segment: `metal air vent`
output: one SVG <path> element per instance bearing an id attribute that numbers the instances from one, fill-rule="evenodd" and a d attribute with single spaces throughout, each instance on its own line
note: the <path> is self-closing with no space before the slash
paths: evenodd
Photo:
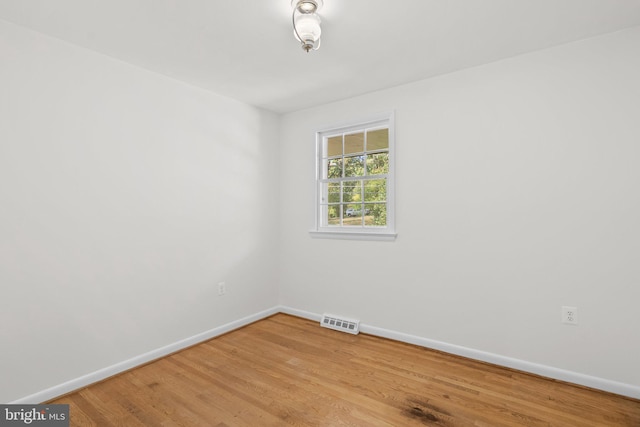
<path id="1" fill-rule="evenodd" d="M 349 333 L 352 334 L 359 334 L 359 320 L 348 319 L 338 316 L 328 314 L 324 314 L 320 322 L 321 326 L 327 328 Z"/>

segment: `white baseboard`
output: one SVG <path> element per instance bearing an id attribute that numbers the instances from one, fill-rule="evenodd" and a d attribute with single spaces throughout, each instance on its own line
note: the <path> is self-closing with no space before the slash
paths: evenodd
<path id="1" fill-rule="evenodd" d="M 300 310 L 285 306 L 280 306 L 278 310 L 282 313 L 315 321 L 320 322 L 322 315 L 306 311 Z"/>
<path id="2" fill-rule="evenodd" d="M 549 378 L 610 392 L 633 398 L 640 399 L 640 387 L 592 376 L 517 359 L 434 340 L 381 328 L 360 323 L 360 332 L 420 346 L 493 364 L 535 374 Z M 320 322 L 322 315 L 292 308 L 281 305 L 280 312 Z"/>
<path id="3" fill-rule="evenodd" d="M 147 363 L 196 344 L 200 343 L 270 316 L 279 312 L 319 322 L 323 315 L 285 306 L 277 306 L 243 318 L 168 345 L 44 390 L 8 403 L 15 404 L 34 404 L 47 401 L 87 386 L 128 370 Z M 614 393 L 633 398 L 640 399 L 640 387 L 529 362 L 469 348 L 377 327 L 361 323 L 359 331 L 372 335 L 412 344 L 498 365 L 555 379 Z"/>
<path id="4" fill-rule="evenodd" d="M 226 324 L 143 354 L 88 374 L 8 403 L 13 404 L 35 404 L 47 401 L 95 383 L 120 373 L 163 357 L 178 351 L 247 325 L 270 316 L 279 312 L 279 307 L 274 307 Z"/>

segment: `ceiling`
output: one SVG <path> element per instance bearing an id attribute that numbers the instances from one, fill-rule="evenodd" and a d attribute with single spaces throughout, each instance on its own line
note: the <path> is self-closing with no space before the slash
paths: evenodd
<path id="1" fill-rule="evenodd" d="M 291 32 L 291 0 L 0 0 L 0 18 L 223 95 L 279 113 L 289 112 L 482 64 L 568 42 L 640 25 L 640 0 L 326 0 L 320 14 L 323 20 L 322 47 L 317 51 L 305 54 Z"/>

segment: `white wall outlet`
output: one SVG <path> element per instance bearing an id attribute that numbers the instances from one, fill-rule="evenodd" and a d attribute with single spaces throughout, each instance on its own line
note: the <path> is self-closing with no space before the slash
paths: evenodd
<path id="1" fill-rule="evenodd" d="M 219 282 L 218 285 L 218 295 L 221 296 L 225 295 L 226 293 L 226 283 L 224 282 Z"/>
<path id="2" fill-rule="evenodd" d="M 576 307 L 562 306 L 562 323 L 566 324 L 577 325 L 578 323 L 578 312 Z"/>

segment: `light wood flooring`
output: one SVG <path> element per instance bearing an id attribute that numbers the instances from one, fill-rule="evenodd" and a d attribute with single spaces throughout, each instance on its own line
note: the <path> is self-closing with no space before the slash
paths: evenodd
<path id="1" fill-rule="evenodd" d="M 640 401 L 567 384 L 415 346 L 361 334 L 356 336 L 321 328 L 317 323 L 281 314 L 274 316 L 109 379 L 50 402 L 69 404 L 72 426 L 353 426 L 579 426 L 640 426 Z"/>

